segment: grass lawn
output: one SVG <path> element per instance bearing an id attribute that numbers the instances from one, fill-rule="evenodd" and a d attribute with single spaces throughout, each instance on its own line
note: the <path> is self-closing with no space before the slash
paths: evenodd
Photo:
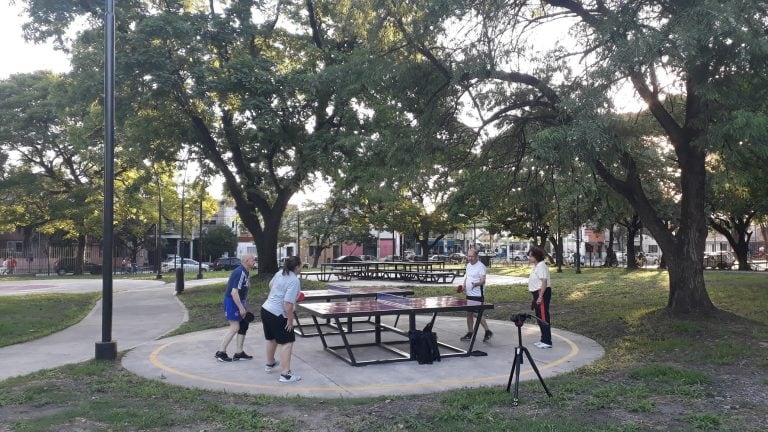
<path id="1" fill-rule="evenodd" d="M 11 345 L 40 338 L 64 329 L 82 320 L 95 305 L 100 296 L 96 293 L 83 293 L 81 294 L 50 294 L 0 297 L 0 347 Z"/>
<path id="2" fill-rule="evenodd" d="M 619 269 L 586 269 L 579 275 L 566 268 L 562 274 L 553 273 L 554 295 L 552 305 L 553 325 L 594 338 L 606 348 L 606 356 L 591 366 L 546 380 L 555 397 L 547 398 L 537 381 L 521 383 L 521 406 L 511 407 L 511 396 L 502 390 L 504 385 L 425 395 L 362 399 L 313 399 L 240 395 L 180 388 L 136 377 L 115 363 L 91 361 L 0 382 L 0 430 L 262 430 L 429 431 L 433 430 L 492 431 L 768 431 L 768 274 L 708 271 L 705 276 L 710 296 L 721 311 L 713 316 L 672 319 L 663 310 L 667 300 L 667 274 L 654 270 L 629 272 Z M 222 285 L 187 289 L 181 298 L 190 310 L 190 320 L 178 333 L 222 326 L 220 306 Z M 487 289 L 489 300 L 497 305 L 489 317 L 508 321 L 510 314 L 527 311 L 528 295 L 525 286 L 494 286 Z M 430 288 L 416 287 L 418 295 L 455 294 L 452 287 Z M 266 293 L 266 283 L 254 281 L 251 304 L 258 304 Z M 528 268 L 493 268 L 494 272 L 527 275 Z M 14 317 L 2 314 L 0 326 Z"/>

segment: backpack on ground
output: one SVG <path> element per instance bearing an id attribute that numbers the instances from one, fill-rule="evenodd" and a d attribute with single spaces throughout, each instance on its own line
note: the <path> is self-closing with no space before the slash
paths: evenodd
<path id="1" fill-rule="evenodd" d="M 423 330 L 413 330 L 409 331 L 409 337 L 411 352 L 419 364 L 431 364 L 435 361 L 440 361 L 441 357 L 437 341 L 437 335 L 432 330 L 436 316 L 435 313 L 430 323 L 425 326 Z"/>

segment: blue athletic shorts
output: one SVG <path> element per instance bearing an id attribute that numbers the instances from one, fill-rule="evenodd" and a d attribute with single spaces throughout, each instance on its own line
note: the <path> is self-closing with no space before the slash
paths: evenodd
<path id="1" fill-rule="evenodd" d="M 243 319 L 240 315 L 239 310 L 233 299 L 230 297 L 225 297 L 224 302 L 224 308 L 226 319 L 229 321 L 240 321 Z M 244 307 L 245 307 L 247 311 L 247 302 L 242 302 Z"/>

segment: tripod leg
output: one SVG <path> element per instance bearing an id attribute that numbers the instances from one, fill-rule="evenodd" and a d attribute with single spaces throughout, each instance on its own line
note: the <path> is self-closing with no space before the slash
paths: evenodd
<path id="1" fill-rule="evenodd" d="M 522 350 L 524 352 L 528 359 L 540 382 L 545 390 L 546 394 L 550 397 L 552 397 L 552 395 L 548 389 L 536 365 L 529 352 L 526 348 L 523 347 Z"/>
<path id="2" fill-rule="evenodd" d="M 519 399 L 518 394 L 519 396 L 519 390 L 520 370 L 523 359 L 522 357 L 522 353 L 518 347 L 518 354 L 516 355 L 516 359 L 519 358 L 519 361 L 516 362 L 516 367 L 515 369 L 516 373 L 514 387 L 513 401 L 512 405 L 517 407 Z"/>
<path id="3" fill-rule="evenodd" d="M 511 369 L 507 387 L 506 386 L 506 391 L 509 392 L 511 386 L 512 380 L 515 374 L 515 369 L 521 359 L 518 354 L 518 349 L 516 348 L 515 356 L 513 362 L 512 368 Z"/>

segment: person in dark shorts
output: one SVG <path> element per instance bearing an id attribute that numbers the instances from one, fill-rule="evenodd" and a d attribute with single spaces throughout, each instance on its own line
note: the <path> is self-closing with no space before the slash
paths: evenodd
<path id="1" fill-rule="evenodd" d="M 300 281 L 298 276 L 301 271 L 301 260 L 294 255 L 285 259 L 282 271 L 275 274 L 269 284 L 270 292 L 260 311 L 263 328 L 266 341 L 266 358 L 265 371 L 269 373 L 280 365 L 280 382 L 295 382 L 302 378 L 291 370 L 291 360 L 293 344 L 295 340 L 295 335 L 293 329 L 294 308 L 300 293 Z M 276 360 L 275 356 L 278 346 L 281 346 L 280 361 Z"/>
<path id="2" fill-rule="evenodd" d="M 466 269 L 464 281 L 460 286 L 462 291 L 465 291 L 468 300 L 474 300 L 484 302 L 484 288 L 486 281 L 486 267 L 479 259 L 477 250 L 471 248 L 467 253 L 467 257 L 468 263 Z M 471 340 L 473 334 L 474 326 L 475 312 L 467 311 L 467 333 L 460 339 L 466 341 Z M 485 331 L 483 341 L 487 342 L 492 338 L 493 333 L 489 328 L 484 317 L 480 322 Z"/>
<path id="3" fill-rule="evenodd" d="M 256 261 L 252 254 L 246 254 L 241 257 L 241 265 L 231 273 L 224 296 L 224 312 L 229 325 L 221 344 L 220 350 L 215 353 L 215 358 L 221 362 L 229 362 L 233 360 L 251 360 L 253 357 L 245 353 L 243 345 L 245 336 L 249 326 L 249 321 L 245 319 L 247 312 L 247 298 L 249 286 L 249 273 Z M 236 348 L 236 352 L 231 359 L 226 352 L 229 344 L 235 335 L 237 335 Z"/>
<path id="4" fill-rule="evenodd" d="M 552 292 L 552 288 L 551 276 L 545 260 L 546 255 L 543 249 L 534 246 L 529 252 L 529 261 L 533 268 L 529 277 L 528 285 L 528 289 L 532 297 L 531 307 L 535 312 L 536 317 L 548 324 L 551 324 L 550 309 L 549 311 Z M 551 326 L 539 323 L 541 337 L 540 341 L 535 343 L 538 348 L 547 349 L 552 347 Z"/>

